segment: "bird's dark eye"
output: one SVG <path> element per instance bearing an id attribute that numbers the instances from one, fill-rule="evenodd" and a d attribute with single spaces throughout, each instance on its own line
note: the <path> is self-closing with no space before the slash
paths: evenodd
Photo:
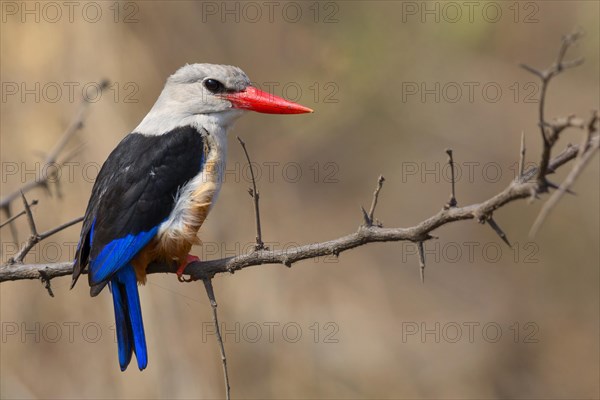
<path id="1" fill-rule="evenodd" d="M 224 90 L 224 86 L 220 81 L 213 79 L 208 79 L 204 80 L 204 85 L 209 91 L 213 93 L 217 93 L 222 91 Z"/>

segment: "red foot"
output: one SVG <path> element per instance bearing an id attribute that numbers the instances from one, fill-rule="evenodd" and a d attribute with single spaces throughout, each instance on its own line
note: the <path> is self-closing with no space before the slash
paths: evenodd
<path id="1" fill-rule="evenodd" d="M 188 254 L 186 257 L 186 261 L 182 262 L 177 271 L 176 272 L 179 281 L 183 282 L 187 282 L 190 281 L 182 277 L 183 274 L 186 268 L 189 264 L 193 262 L 200 261 L 199 257 L 192 255 Z"/>

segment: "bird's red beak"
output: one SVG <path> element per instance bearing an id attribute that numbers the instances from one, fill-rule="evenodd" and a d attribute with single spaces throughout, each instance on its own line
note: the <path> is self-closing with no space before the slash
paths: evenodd
<path id="1" fill-rule="evenodd" d="M 313 113 L 312 109 L 303 106 L 266 92 L 260 90 L 252 86 L 248 86 L 244 91 L 233 93 L 228 93 L 220 95 L 232 103 L 234 108 L 249 110 L 262 113 L 277 114 L 290 114 Z"/>

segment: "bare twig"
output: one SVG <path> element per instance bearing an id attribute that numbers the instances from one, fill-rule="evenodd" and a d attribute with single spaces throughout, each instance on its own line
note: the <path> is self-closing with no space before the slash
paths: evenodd
<path id="1" fill-rule="evenodd" d="M 539 186 L 538 191 L 543 192 L 547 190 L 545 178 L 548 172 L 548 164 L 550 160 L 550 155 L 552 147 L 557 140 L 560 133 L 567 125 L 562 127 L 557 124 L 548 123 L 545 118 L 545 105 L 547 89 L 551 80 L 565 70 L 583 64 L 582 58 L 571 61 L 563 61 L 567 51 L 583 34 L 581 31 L 576 31 L 563 37 L 557 57 L 553 64 L 546 70 L 541 71 L 521 63 L 521 67 L 537 76 L 541 81 L 540 99 L 538 105 L 538 124 L 540 128 L 543 144 L 543 149 L 537 177 Z"/>
<path id="2" fill-rule="evenodd" d="M 366 226 L 371 226 L 375 224 L 380 227 L 383 225 L 379 221 L 375 221 L 374 216 L 375 210 L 377 205 L 380 189 L 381 191 L 385 178 L 381 174 L 378 179 L 377 186 L 373 194 L 372 202 L 370 207 L 370 211 L 367 213 L 365 209 L 361 205 L 361 209 L 363 214 L 363 218 Z"/>
<path id="3" fill-rule="evenodd" d="M 226 399 L 229 400 L 231 399 L 230 391 L 230 387 L 227 364 L 223 340 L 221 335 L 219 321 L 218 322 L 217 304 L 215 296 L 211 279 L 203 279 L 206 291 L 210 302 L 212 310 L 213 321 L 215 328 L 217 339 L 220 349 L 222 363 L 224 374 L 224 378 L 226 395 Z"/>
<path id="4" fill-rule="evenodd" d="M 21 249 L 14 258 L 9 259 L 8 263 L 22 262 L 25 256 L 39 241 L 39 236 L 31 210 L 31 209 L 23 192 L 20 192 L 24 206 L 24 211 L 27 218 L 30 231 L 30 235 L 28 239 Z"/>
<path id="5" fill-rule="evenodd" d="M 262 240 L 261 221 L 260 216 L 259 201 L 260 195 L 257 189 L 255 177 L 251 160 L 244 141 L 238 136 L 237 138 L 241 145 L 244 151 L 250 170 L 252 182 L 253 187 L 248 190 L 250 195 L 253 199 L 255 215 L 256 223 L 256 231 L 257 229 L 255 250 L 262 250 L 266 248 Z"/>
<path id="6" fill-rule="evenodd" d="M 446 152 L 448 156 L 448 162 L 450 166 L 451 170 L 451 195 L 449 200 L 447 204 L 444 205 L 444 208 L 447 209 L 452 208 L 457 206 L 457 202 L 455 192 L 455 174 L 453 158 L 453 153 L 452 149 L 446 149 Z"/>
<path id="7" fill-rule="evenodd" d="M 571 187 L 579 175 L 581 174 L 585 167 L 598 151 L 600 148 L 600 141 L 591 141 L 592 137 L 597 130 L 596 125 L 598 118 L 597 112 L 594 112 L 590 121 L 587 125 L 587 132 L 583 142 L 579 147 L 577 158 L 575 164 L 568 175 L 559 187 L 557 191 L 553 193 L 549 200 L 545 203 L 532 226 L 529 234 L 531 238 L 537 234 L 543 223 L 565 193 L 569 193 Z"/>
<path id="8" fill-rule="evenodd" d="M 79 217 L 58 226 L 40 234 L 37 231 L 34 219 L 28 204 L 27 204 L 24 194 L 23 196 L 23 202 L 27 205 L 25 211 L 28 217 L 30 229 L 30 236 L 15 256 L 8 260 L 8 264 L 22 263 L 25 257 L 39 242 L 65 229 L 82 221 L 84 217 Z"/>
<path id="9" fill-rule="evenodd" d="M 84 217 L 82 216 L 71 220 L 67 222 L 49 230 L 41 234 L 40 235 L 40 240 L 43 240 L 50 236 L 51 236 L 65 229 L 82 221 Z"/>
<path id="10" fill-rule="evenodd" d="M 80 147 L 68 153 L 63 160 L 58 161 L 59 156 L 63 153 L 69 141 L 84 125 L 85 115 L 90 103 L 84 95 L 81 101 L 80 105 L 71 122 L 62 135 L 54 147 L 44 159 L 44 165 L 56 165 L 60 167 L 70 160 L 73 156 L 79 152 Z M 38 175 L 34 180 L 27 182 L 18 189 L 4 196 L 0 201 L 0 208 L 4 213 L 6 217 L 10 220 L 9 224 L 14 243 L 18 243 L 18 239 L 16 227 L 12 218 L 11 207 L 11 203 L 19 197 L 21 192 L 26 193 L 35 188 L 42 187 L 49 191 L 49 183 L 51 179 L 55 181 L 57 192 L 60 198 L 59 179 L 56 179 L 56 170 L 52 173 L 46 173 Z M 101 91 L 107 88 L 110 83 L 108 80 L 102 80 L 99 87 Z"/>
<path id="11" fill-rule="evenodd" d="M 43 164 L 47 165 L 56 164 L 60 166 L 67 160 L 71 158 L 74 154 L 73 152 L 69 153 L 65 160 L 59 162 L 58 159 L 61 153 L 65 150 L 66 146 L 75 133 L 84 126 L 85 115 L 90 103 L 87 98 L 84 97 L 72 121 L 66 129 L 61 137 L 54 147 L 46 157 Z M 13 201 L 20 196 L 21 191 L 25 193 L 34 188 L 39 187 L 47 187 L 49 180 L 54 176 L 51 174 L 42 174 L 32 181 L 28 182 L 20 188 L 3 197 L 0 201 L 0 208 L 3 209 Z M 103 80 L 100 85 L 100 90 L 104 90 L 109 85 L 109 81 Z"/>
<path id="12" fill-rule="evenodd" d="M 0 228 L 1 228 L 12 222 L 22 216 L 26 214 L 26 211 L 24 210 L 13 216 L 7 220 L 0 224 Z M 28 206 L 32 207 L 38 204 L 38 200 L 32 200 L 31 204 L 30 202 Z"/>

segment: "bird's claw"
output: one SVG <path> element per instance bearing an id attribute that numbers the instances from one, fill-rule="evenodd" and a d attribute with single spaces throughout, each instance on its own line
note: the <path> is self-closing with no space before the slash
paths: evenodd
<path id="1" fill-rule="evenodd" d="M 193 277 L 187 278 L 183 278 L 183 274 L 186 268 L 190 263 L 200 261 L 199 257 L 191 255 L 188 254 L 185 261 L 181 263 L 181 264 L 176 272 L 177 278 L 180 282 L 191 282 L 195 280 Z"/>

